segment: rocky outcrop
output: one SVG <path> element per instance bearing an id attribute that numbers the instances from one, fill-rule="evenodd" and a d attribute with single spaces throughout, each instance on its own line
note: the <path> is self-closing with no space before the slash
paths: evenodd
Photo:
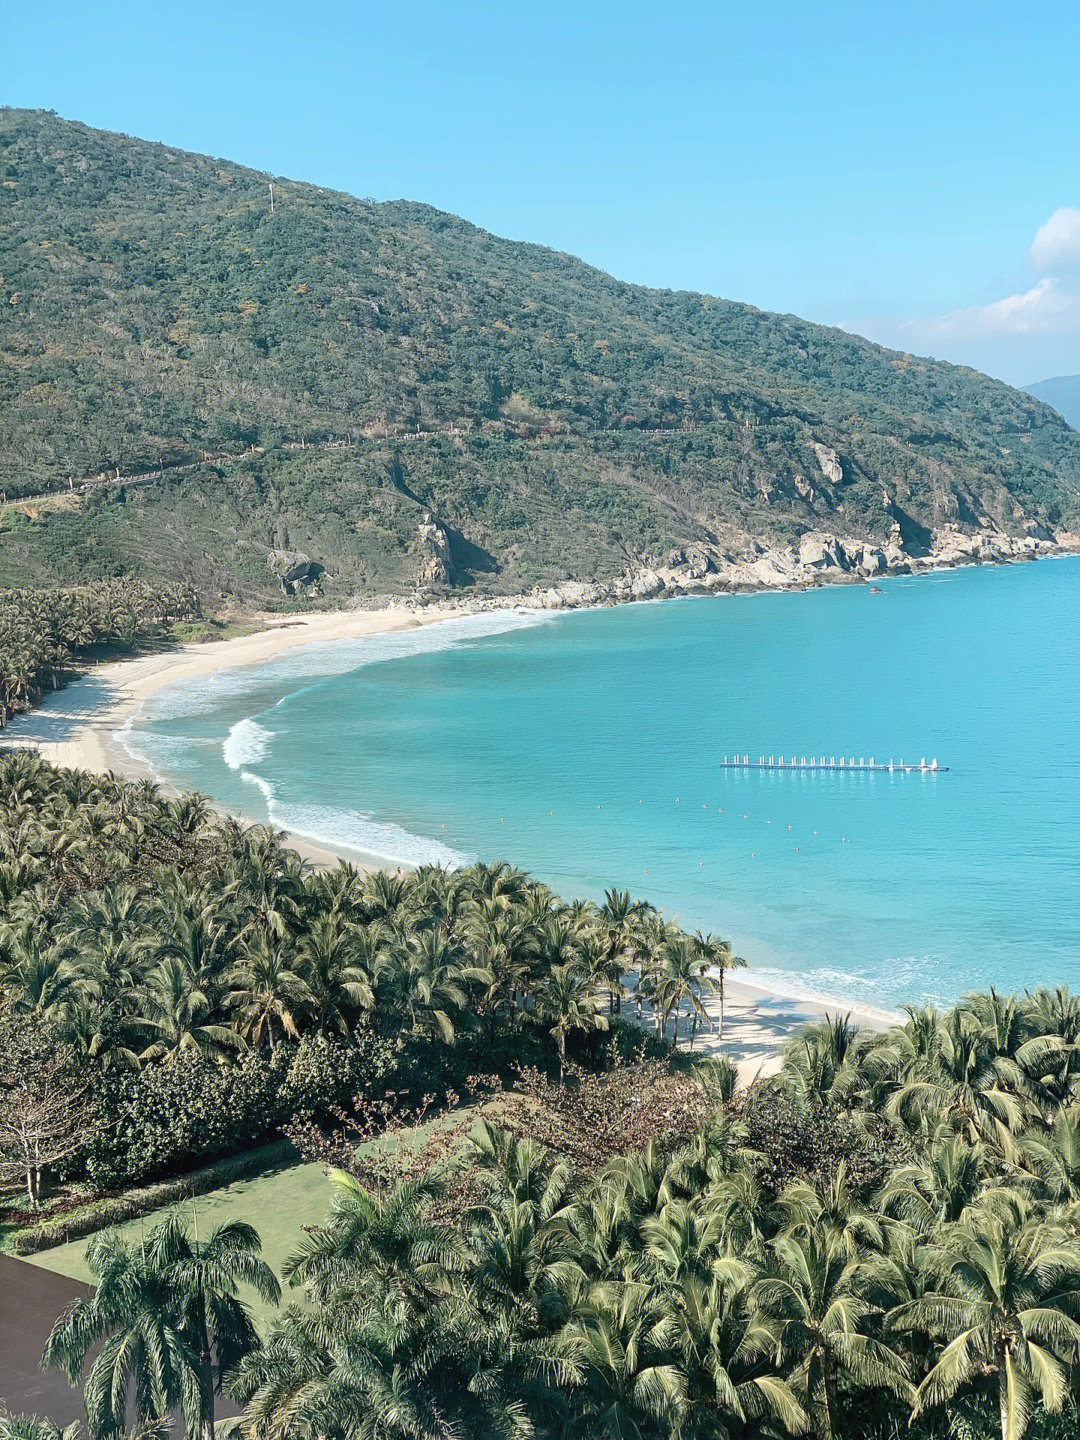
<path id="1" fill-rule="evenodd" d="M 897 540 L 880 545 L 859 538 L 820 531 L 807 532 L 797 543 L 768 545 L 733 529 L 713 545 L 697 545 L 670 552 L 663 561 L 640 562 L 612 581 L 567 581 L 517 596 L 471 596 L 455 603 L 417 596 L 420 604 L 446 608 L 446 613 L 459 613 L 462 604 L 470 611 L 523 606 L 554 610 L 613 604 L 675 595 L 806 588 L 827 583 L 868 583 L 875 575 L 915 573 L 969 563 L 1002 563 L 1034 558 L 1041 554 L 1080 551 L 1080 534 L 1060 530 L 1046 541 L 1037 534 L 1007 534 L 989 526 L 973 533 L 951 523 L 932 533 L 928 553 L 909 556 Z M 388 597 L 358 597 L 357 603 L 375 606 L 400 602 Z"/>
<path id="2" fill-rule="evenodd" d="M 611 597 L 607 586 L 595 583 L 572 581 L 565 581 L 540 593 L 542 607 L 548 609 L 578 608 L 602 603 Z"/>
<path id="3" fill-rule="evenodd" d="M 301 551 L 282 549 L 273 549 L 268 552 L 267 559 L 267 566 L 273 576 L 280 581 L 288 571 L 298 565 L 311 563 L 311 556 Z"/>
<path id="4" fill-rule="evenodd" d="M 665 582 L 655 570 L 646 568 L 635 575 L 631 582 L 629 591 L 631 598 L 638 600 L 654 598 L 663 593 L 666 587 Z"/>
<path id="5" fill-rule="evenodd" d="M 430 512 L 424 511 L 418 524 L 415 545 L 417 560 L 416 584 L 420 589 L 453 583 L 453 569 L 449 536 L 446 531 L 434 518 Z"/>
<path id="6" fill-rule="evenodd" d="M 829 569 L 846 570 L 849 566 L 847 555 L 842 542 L 834 535 L 815 531 L 803 535 L 799 541 L 798 558 L 799 566 L 805 570 L 818 571 Z"/>
<path id="7" fill-rule="evenodd" d="M 283 595 L 292 596 L 307 588 L 314 588 L 324 572 L 324 566 L 303 552 L 277 549 L 269 552 L 267 559 L 268 568 L 279 582 Z"/>
<path id="8" fill-rule="evenodd" d="M 843 470 L 840 458 L 836 451 L 818 442 L 811 442 L 819 463 L 822 473 L 826 480 L 833 484 L 841 484 L 843 480 Z"/>

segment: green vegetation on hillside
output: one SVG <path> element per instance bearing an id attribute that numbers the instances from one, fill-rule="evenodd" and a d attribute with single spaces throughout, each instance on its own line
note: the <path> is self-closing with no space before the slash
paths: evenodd
<path id="1" fill-rule="evenodd" d="M 47 508 L 5 517 L 0 539 L 22 581 L 124 572 L 159 574 L 174 565 L 218 588 L 268 592 L 267 549 L 304 545 L 328 566 L 330 589 L 402 587 L 416 574 L 409 547 L 423 507 L 451 531 L 455 578 L 514 589 L 533 580 L 611 574 L 633 560 L 736 532 L 779 540 L 820 525 L 881 540 L 899 513 L 913 533 L 947 520 L 1018 530 L 1027 519 L 1052 528 L 1077 522 L 1080 440 L 1047 406 L 971 371 L 885 350 L 857 337 L 712 297 L 625 285 L 565 255 L 499 239 L 417 203 L 376 204 L 291 181 L 276 181 L 271 214 L 266 177 L 228 163 L 90 129 L 43 112 L 1 111 L 0 482 L 9 498 L 58 488 L 89 474 L 133 474 L 212 455 L 215 465 L 146 484 L 107 488 L 67 513 Z M 815 444 L 838 453 L 841 478 L 824 474 Z"/>

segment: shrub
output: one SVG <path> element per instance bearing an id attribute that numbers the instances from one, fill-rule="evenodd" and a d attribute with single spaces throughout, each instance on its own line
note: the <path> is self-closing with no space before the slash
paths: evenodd
<path id="1" fill-rule="evenodd" d="M 879 1187 L 889 1169 L 910 1159 L 910 1149 L 904 1137 L 865 1114 L 857 1119 L 845 1111 L 819 1103 L 799 1101 L 777 1085 L 764 1082 L 752 1087 L 735 1106 L 746 1130 L 746 1144 L 759 1154 L 756 1167 L 760 1182 L 775 1195 L 794 1179 L 805 1179 L 825 1185 L 833 1179 L 840 1162 L 846 1165 L 848 1180 L 856 1192 L 866 1196 Z"/>
<path id="2" fill-rule="evenodd" d="M 148 1066 L 138 1071 L 107 1072 L 97 1088 L 99 1127 L 86 1159 L 87 1178 L 96 1186 L 111 1188 L 257 1144 L 300 1111 L 317 1116 L 332 1110 L 356 1094 L 378 1091 L 392 1067 L 392 1045 L 366 1035 L 348 1044 L 317 1035 L 304 1038 L 294 1045 L 281 1045 L 268 1056 L 249 1049 L 233 1065 L 216 1065 L 193 1053 L 181 1055 L 173 1063 Z"/>

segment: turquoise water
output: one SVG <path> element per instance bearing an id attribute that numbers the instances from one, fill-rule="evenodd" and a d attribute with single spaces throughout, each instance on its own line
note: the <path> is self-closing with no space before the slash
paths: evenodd
<path id="1" fill-rule="evenodd" d="M 693 927 L 706 926 L 732 939 L 759 972 L 791 989 L 884 1005 L 953 998 L 971 987 L 1080 983 L 1080 558 L 883 581 L 878 595 L 861 585 L 782 594 L 687 599 L 553 616 L 484 615 L 398 635 L 307 649 L 262 667 L 225 673 L 160 692 L 126 738 L 158 771 L 261 819 L 392 861 L 507 856 L 568 894 L 600 895 L 607 884 L 630 887 Z M 938 757 L 948 775 L 723 772 L 717 763 L 724 752 Z"/>

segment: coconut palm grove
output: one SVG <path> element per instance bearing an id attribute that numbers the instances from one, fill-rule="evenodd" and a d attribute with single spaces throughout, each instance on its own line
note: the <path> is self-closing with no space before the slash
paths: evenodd
<path id="1" fill-rule="evenodd" d="M 88 1435 L 211 1434 L 217 1422 L 250 1437 L 676 1437 L 841 1436 L 967 1440 L 1074 1436 L 1080 1333 L 1080 1000 L 1063 990 L 971 996 L 946 1013 L 924 1008 L 885 1033 L 860 1033 L 842 1015 L 810 1026 L 788 1044 L 779 1073 L 741 1090 L 731 1063 L 693 1051 L 700 1029 L 718 1024 L 703 1002 L 738 959 L 717 937 L 684 934 L 644 901 L 610 890 L 602 905 L 563 899 L 507 863 L 364 874 L 348 864 L 313 872 L 269 830 L 220 817 L 197 795 L 165 799 L 152 784 L 53 768 L 26 750 L 0 757 L 0 1119 L 5 1245 L 21 1255 L 85 1235 L 94 1289 L 56 1318 L 41 1361 L 82 1388 Z M 256 1223 L 200 1224 L 196 1195 L 285 1149 L 331 1169 L 330 1208 L 295 1216 L 295 1248 L 276 1272 L 264 1257 Z M 57 1437 L 50 1416 L 8 1414 L 8 1437 Z"/>

